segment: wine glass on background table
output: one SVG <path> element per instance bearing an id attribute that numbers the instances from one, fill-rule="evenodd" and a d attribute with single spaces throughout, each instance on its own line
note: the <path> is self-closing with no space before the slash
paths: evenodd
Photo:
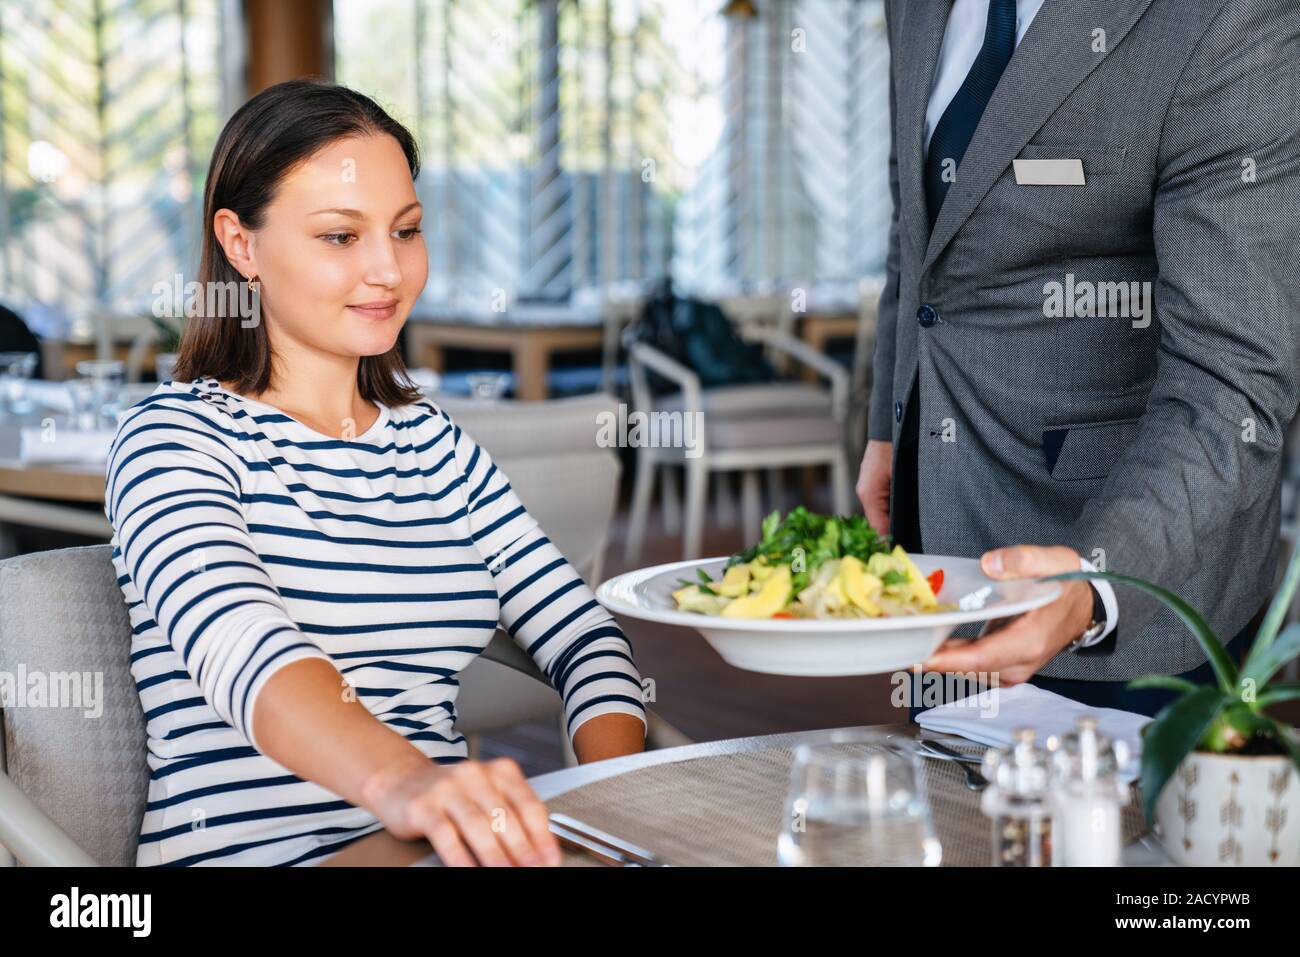
<path id="1" fill-rule="evenodd" d="M 477 401 L 488 402 L 497 402 L 503 397 L 510 384 L 510 377 L 507 373 L 495 372 L 479 372 L 468 374 L 466 378 L 470 388 L 471 397 Z"/>
<path id="2" fill-rule="evenodd" d="M 836 732 L 817 742 L 798 745 L 794 751 L 789 792 L 778 847 L 778 862 L 784 866 L 938 866 L 942 849 L 933 831 L 918 757 L 902 754 L 885 735 L 872 732 Z"/>
<path id="3" fill-rule="evenodd" d="M 111 428 L 116 426 L 118 413 L 122 410 L 122 396 L 125 379 L 125 362 L 117 359 L 90 359 L 77 362 L 75 367 L 78 374 L 90 382 L 100 422 L 104 427 Z"/>
<path id="4" fill-rule="evenodd" d="M 31 411 L 35 406 L 28 393 L 26 383 L 34 377 L 39 358 L 35 352 L 12 351 L 14 352 L 0 352 L 0 411 L 20 415 Z"/>

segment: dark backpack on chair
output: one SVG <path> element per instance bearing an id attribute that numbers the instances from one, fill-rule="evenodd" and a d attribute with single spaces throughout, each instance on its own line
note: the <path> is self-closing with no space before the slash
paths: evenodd
<path id="1" fill-rule="evenodd" d="M 699 300 L 674 296 L 669 282 L 664 280 L 646 301 L 641 318 L 627 329 L 626 343 L 644 342 L 697 373 L 703 389 L 729 385 L 771 382 L 777 378 L 775 371 L 764 355 L 762 346 L 742 339 L 718 305 Z M 675 390 L 678 386 L 647 369 L 650 390 L 658 396 Z"/>
<path id="2" fill-rule="evenodd" d="M 0 352 L 34 352 L 37 356 L 37 363 L 34 375 L 37 379 L 43 378 L 43 357 L 39 340 L 30 330 L 20 316 L 4 306 L 0 304 Z"/>

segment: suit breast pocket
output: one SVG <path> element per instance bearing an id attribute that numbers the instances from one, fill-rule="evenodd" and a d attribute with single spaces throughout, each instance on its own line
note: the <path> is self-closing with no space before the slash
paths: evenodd
<path id="1" fill-rule="evenodd" d="M 1023 147 L 1016 158 L 1030 160 L 1081 160 L 1085 181 L 1095 176 L 1107 176 L 1117 174 L 1122 170 L 1127 150 L 1123 147 L 1088 147 L 1067 143 L 1057 144 L 1033 142 Z M 1087 189 L 1086 182 L 1084 186 L 1042 186 L 1037 189 Z"/>
<path id="2" fill-rule="evenodd" d="M 1048 427 L 1043 432 L 1043 448 L 1047 470 L 1052 478 L 1061 481 L 1076 481 L 1106 477 L 1136 438 L 1140 427 L 1140 418 L 1083 423 Z"/>
<path id="3" fill-rule="evenodd" d="M 1005 198 L 1011 222 L 1037 227 L 1046 235 L 1105 241 L 1113 235 L 1123 234 L 1129 227 L 1133 204 L 1124 191 L 1125 147 L 1083 147 L 1071 144 L 1049 144 L 1031 143 L 1022 148 L 1016 159 L 1025 160 L 1079 160 L 1082 166 L 1084 183 L 1080 185 L 1032 185 L 1016 181 L 1014 162 L 1008 170 Z"/>

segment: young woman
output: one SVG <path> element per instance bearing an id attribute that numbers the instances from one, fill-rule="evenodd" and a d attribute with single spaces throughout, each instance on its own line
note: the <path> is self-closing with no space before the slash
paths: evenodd
<path id="1" fill-rule="evenodd" d="M 298 80 L 261 92 L 231 117 L 216 146 L 206 185 L 201 284 L 250 283 L 261 292 L 256 314 L 190 319 L 173 378 L 123 416 L 107 467 L 106 514 L 114 526 L 113 558 L 133 623 L 132 669 L 147 720 L 151 782 L 138 853 L 139 864 L 300 864 L 314 862 L 381 826 L 404 838 L 426 837 L 448 864 L 555 864 L 560 856 L 543 807 L 511 760 L 472 762 L 456 729 L 457 676 L 482 650 L 501 623 L 561 693 L 576 755 L 584 762 L 642 750 L 645 728 L 639 677 L 623 634 L 521 504 L 489 456 L 405 378 L 397 336 L 427 278 L 427 260 L 414 184 L 419 158 L 410 134 L 370 100 L 346 88 Z"/>

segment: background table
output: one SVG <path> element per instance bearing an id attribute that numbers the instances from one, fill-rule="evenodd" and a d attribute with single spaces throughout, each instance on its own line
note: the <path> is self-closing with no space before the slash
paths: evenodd
<path id="1" fill-rule="evenodd" d="M 548 807 L 655 851 L 670 865 L 776 865 L 776 841 L 783 824 L 792 750 L 798 744 L 822 740 L 829 732 L 817 730 L 697 744 L 621 757 L 537 776 L 529 782 Z M 990 862 L 991 824 L 979 809 L 980 793 L 966 788 L 964 774 L 954 762 L 922 760 L 933 823 L 943 847 L 943 865 L 986 866 Z M 323 863 L 344 866 L 410 865 L 428 856 L 430 849 L 425 841 L 401 841 L 382 831 L 365 837 Z M 1126 839 L 1133 842 L 1144 833 L 1143 821 L 1135 802 L 1130 802 L 1123 815 Z M 915 725 L 901 724 L 839 730 L 887 732 L 912 738 L 919 731 Z M 604 866 L 586 853 L 565 849 L 564 866 Z M 952 735 L 929 735 L 961 750 L 980 751 L 982 747 Z"/>
<path id="2" fill-rule="evenodd" d="M 11 495 L 55 501 L 103 503 L 105 487 L 105 463 L 25 463 L 20 459 L 21 429 L 25 426 L 39 426 L 44 416 L 54 416 L 60 423 L 65 419 L 62 413 L 42 409 L 19 417 L 9 414 L 0 416 L 0 495 Z"/>
<path id="3" fill-rule="evenodd" d="M 604 326 L 599 320 L 587 321 L 552 319 L 513 319 L 506 313 L 491 321 L 466 318 L 411 318 L 406 327 L 408 365 L 429 367 L 441 373 L 445 370 L 444 349 L 450 347 L 510 353 L 516 398 L 523 401 L 540 401 L 548 397 L 547 373 L 554 353 L 578 351 L 600 351 L 604 340 Z"/>
<path id="4" fill-rule="evenodd" d="M 11 526 L 21 525 L 72 533 L 108 541 L 112 534 L 112 527 L 103 513 L 106 462 L 28 463 L 20 458 L 22 427 L 41 426 L 44 418 L 53 417 L 58 428 L 66 428 L 67 414 L 57 409 L 38 408 L 21 416 L 10 413 L 0 414 L 0 559 L 17 553 L 17 543 Z M 152 382 L 127 386 L 126 405 L 131 405 L 154 390 Z"/>

